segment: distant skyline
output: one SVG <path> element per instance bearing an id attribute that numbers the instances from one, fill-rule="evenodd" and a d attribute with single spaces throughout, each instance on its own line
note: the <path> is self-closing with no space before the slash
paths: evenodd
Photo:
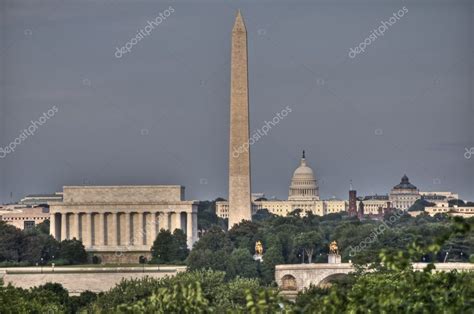
<path id="1" fill-rule="evenodd" d="M 139 1 L 111 0 L 79 2 L 63 0 L 7 0 L 0 3 L 0 148 L 4 149 L 17 140 L 14 152 L 0 153 L 0 202 L 18 201 L 24 195 L 62 191 L 62 185 L 120 185 L 179 184 L 186 187 L 186 198 L 202 200 L 228 197 L 228 158 L 231 31 L 236 11 L 240 8 L 245 19 L 248 35 L 250 134 L 259 130 L 278 113 L 288 106 L 293 110 L 251 146 L 252 192 L 286 200 L 291 178 L 304 148 L 308 165 L 314 170 L 319 183 L 321 198 L 348 198 L 349 180 L 360 195 L 385 194 L 406 174 L 421 191 L 454 191 L 467 200 L 474 200 L 474 153 L 474 123 L 474 44 L 474 3 L 464 0 L 364 1 L 229 1 Z M 370 41 L 353 59 L 350 50 Z M 393 23 L 389 19 L 404 7 L 406 12 Z M 115 53 L 134 39 L 120 59 Z M 383 24 L 384 35 L 373 35 Z"/>

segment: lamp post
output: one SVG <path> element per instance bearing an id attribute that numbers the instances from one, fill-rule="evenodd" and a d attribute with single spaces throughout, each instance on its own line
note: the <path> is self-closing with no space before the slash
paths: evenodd
<path id="1" fill-rule="evenodd" d="M 43 263 L 44 259 L 42 258 L 41 257 L 40 264 L 41 273 L 43 273 Z"/>
<path id="2" fill-rule="evenodd" d="M 448 257 L 449 251 L 447 251 L 443 262 L 446 263 Z"/>
<path id="3" fill-rule="evenodd" d="M 300 263 L 304 264 L 304 250 L 303 252 L 298 254 L 298 257 L 302 257 L 302 262 Z"/>

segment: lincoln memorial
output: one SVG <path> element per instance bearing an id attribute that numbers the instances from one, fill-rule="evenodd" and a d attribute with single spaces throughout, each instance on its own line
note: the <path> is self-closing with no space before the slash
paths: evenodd
<path id="1" fill-rule="evenodd" d="M 173 231 L 177 229 L 183 230 L 187 237 L 187 242 L 190 249 L 197 238 L 197 201 L 184 201 L 184 187 L 172 185 L 154 185 L 151 186 L 63 186 L 63 202 L 50 202 L 50 231 L 52 236 L 59 241 L 75 238 L 82 241 L 86 250 L 91 257 L 96 256 L 102 263 L 117 262 L 125 263 L 138 262 L 140 258 L 150 258 L 150 249 L 160 229 Z"/>

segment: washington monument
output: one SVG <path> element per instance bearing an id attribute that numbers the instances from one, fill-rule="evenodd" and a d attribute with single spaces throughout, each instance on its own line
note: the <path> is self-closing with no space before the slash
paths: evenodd
<path id="1" fill-rule="evenodd" d="M 229 229 L 243 220 L 251 220 L 251 195 L 249 130 L 248 78 L 247 45 L 247 34 L 244 22 L 240 11 L 238 11 L 232 32 L 231 71 L 230 115 L 229 168 Z"/>

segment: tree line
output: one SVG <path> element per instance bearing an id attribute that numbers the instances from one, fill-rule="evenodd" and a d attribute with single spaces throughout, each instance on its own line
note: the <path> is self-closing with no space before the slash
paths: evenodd
<path id="1" fill-rule="evenodd" d="M 81 241 L 75 239 L 71 240 L 58 241 L 49 234 L 49 219 L 30 229 L 21 230 L 0 220 L 0 267 L 15 266 L 48 265 L 54 263 L 58 265 L 79 264 L 83 264 L 87 262 L 87 254 Z"/>
<path id="2" fill-rule="evenodd" d="M 264 210 L 257 212 L 252 221 L 243 222 L 226 231 L 226 221 L 218 218 L 212 210 L 213 202 L 200 206 L 200 238 L 190 252 L 186 246 L 186 235 L 180 230 L 170 231 L 160 230 L 151 249 L 152 257 L 150 263 L 165 264 L 186 264 L 189 270 L 172 278 L 156 279 L 149 278 L 125 280 L 109 291 L 97 294 L 89 292 L 71 298 L 60 285 L 51 284 L 26 290 L 7 286 L 0 287 L 0 312 L 11 313 L 18 308 L 19 312 L 84 313 L 308 313 L 372 312 L 403 313 L 435 312 L 458 313 L 469 312 L 474 306 L 474 273 L 444 272 L 431 272 L 434 262 L 474 262 L 474 218 L 466 219 L 439 214 L 432 217 L 424 213 L 414 217 L 403 213 L 394 218 L 388 213 L 383 220 L 360 220 L 342 213 L 318 216 L 296 210 L 285 217 L 273 215 Z M 20 262 L 35 263 L 40 258 L 49 261 L 60 258 L 72 263 L 80 261 L 85 252 L 80 241 L 59 243 L 50 237 L 47 223 L 36 226 L 35 230 L 23 231 L 0 223 L 0 261 L 13 260 Z M 328 244 L 336 240 L 343 262 L 352 261 L 358 270 L 342 279 L 336 279 L 330 287 L 312 287 L 299 293 L 294 304 L 280 297 L 274 276 L 275 265 L 287 263 L 312 263 L 327 262 Z M 254 260 L 256 241 L 261 241 L 264 247 L 263 262 Z M 412 262 L 427 262 L 426 270 L 415 272 L 411 267 Z"/>

